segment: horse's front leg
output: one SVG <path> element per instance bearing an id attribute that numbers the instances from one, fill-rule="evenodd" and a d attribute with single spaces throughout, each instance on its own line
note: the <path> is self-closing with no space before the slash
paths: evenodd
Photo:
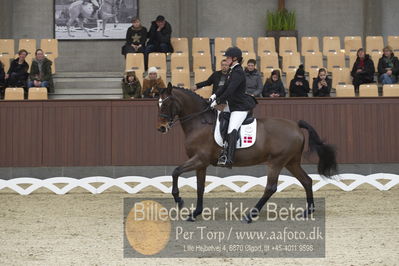
<path id="1" fill-rule="evenodd" d="M 106 25 L 108 21 L 108 19 L 104 19 L 103 17 L 102 21 L 103 19 L 102 28 L 102 33 L 104 37 L 110 37 L 107 35 L 105 35 Z"/>
<path id="2" fill-rule="evenodd" d="M 67 21 L 69 22 L 66 23 L 67 27 L 68 35 L 70 37 L 75 37 L 75 36 L 71 34 L 71 30 L 70 28 L 72 25 L 74 20 L 71 19 Z"/>
<path id="3" fill-rule="evenodd" d="M 91 35 L 87 29 L 88 28 L 85 28 L 83 23 L 79 18 L 78 24 L 79 22 L 79 27 L 80 27 L 86 32 L 89 37 L 91 37 Z"/>
<path id="4" fill-rule="evenodd" d="M 197 169 L 196 173 L 197 179 L 197 205 L 195 211 L 191 214 L 190 215 L 187 220 L 188 221 L 194 222 L 196 217 L 202 213 L 203 209 L 203 198 L 205 185 L 206 173 L 206 166 L 205 168 Z"/>
<path id="5" fill-rule="evenodd" d="M 179 208 L 183 208 L 184 202 L 180 196 L 179 197 L 178 179 L 179 177 L 182 173 L 194 170 L 201 168 L 204 164 L 200 159 L 198 155 L 195 155 L 181 165 L 175 168 L 172 174 L 173 181 L 172 188 L 172 194 L 176 203 L 178 204 Z"/>

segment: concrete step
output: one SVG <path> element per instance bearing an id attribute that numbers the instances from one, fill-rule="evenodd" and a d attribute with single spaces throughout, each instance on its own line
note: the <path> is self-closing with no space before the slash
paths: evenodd
<path id="1" fill-rule="evenodd" d="M 85 88 L 92 89 L 96 88 L 100 89 L 101 88 L 107 88 L 112 89 L 121 88 L 121 78 L 58 78 L 54 80 L 55 88 L 58 89 L 64 89 Z"/>
<path id="2" fill-rule="evenodd" d="M 115 88 L 117 89 L 111 88 L 83 88 L 63 89 L 59 89 L 57 88 L 53 94 L 54 95 L 122 95 L 122 89 L 120 88 Z"/>
<path id="3" fill-rule="evenodd" d="M 123 77 L 123 73 L 121 72 L 57 72 L 57 73 L 54 77 L 55 79 L 62 78 L 121 78 Z"/>
<path id="4" fill-rule="evenodd" d="M 62 95 L 50 94 L 49 97 L 49 99 L 73 99 L 71 100 L 78 99 L 122 99 L 122 95 L 98 95 L 100 94 L 92 95 Z"/>

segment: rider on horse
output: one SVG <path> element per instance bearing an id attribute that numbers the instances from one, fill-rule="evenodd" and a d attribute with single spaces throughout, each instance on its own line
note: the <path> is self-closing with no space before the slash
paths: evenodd
<path id="1" fill-rule="evenodd" d="M 83 0 L 83 5 L 90 4 L 92 4 L 93 8 L 93 13 L 92 11 L 91 17 L 94 18 L 94 16 L 99 8 L 100 8 L 100 6 L 97 0 Z"/>
<path id="2" fill-rule="evenodd" d="M 224 146 L 224 150 L 218 161 L 218 165 L 232 168 L 238 135 L 238 131 L 248 114 L 255 106 L 257 102 L 255 98 L 245 93 L 246 89 L 246 81 L 245 74 L 241 65 L 243 59 L 242 56 L 242 51 L 236 47 L 230 47 L 225 51 L 226 60 L 230 67 L 230 72 L 223 87 L 217 90 L 216 93 L 211 96 L 209 100 L 212 108 L 219 104 L 226 104 L 223 112 L 230 112 L 230 119 L 227 132 L 228 134 Z"/>

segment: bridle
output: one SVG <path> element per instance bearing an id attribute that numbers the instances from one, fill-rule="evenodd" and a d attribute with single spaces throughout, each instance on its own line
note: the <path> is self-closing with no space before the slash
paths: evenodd
<path id="1" fill-rule="evenodd" d="M 180 121 L 180 123 L 183 123 L 188 121 L 196 117 L 205 113 L 211 109 L 209 104 L 205 109 L 199 112 L 193 113 L 180 118 L 175 116 L 176 117 L 170 117 L 169 115 L 160 113 L 160 117 L 164 118 L 169 121 L 168 124 L 168 129 L 170 129 L 174 126 L 176 122 Z M 159 98 L 158 103 L 160 108 L 165 101 L 171 97 L 169 96 L 164 99 Z"/>

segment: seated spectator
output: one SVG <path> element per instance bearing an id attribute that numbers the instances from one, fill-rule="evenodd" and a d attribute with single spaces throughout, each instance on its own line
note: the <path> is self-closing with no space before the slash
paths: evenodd
<path id="1" fill-rule="evenodd" d="M 150 67 L 148 70 L 148 74 L 146 78 L 145 78 L 143 82 L 142 93 L 145 99 L 146 98 L 157 98 L 159 97 L 159 93 L 161 89 L 166 88 L 165 84 L 161 77 L 158 77 L 158 71 L 156 67 Z"/>
<path id="2" fill-rule="evenodd" d="M 124 99 L 128 99 L 141 98 L 141 85 L 139 80 L 138 79 L 134 70 L 130 70 L 126 71 L 126 74 L 122 81 L 123 97 Z"/>
<path id="3" fill-rule="evenodd" d="M 3 98 L 4 97 L 5 83 L 5 74 L 4 65 L 1 61 L 0 59 L 0 98 Z"/>
<path id="4" fill-rule="evenodd" d="M 374 80 L 374 73 L 375 69 L 374 64 L 369 55 L 365 53 L 364 49 L 360 48 L 357 52 L 357 58 L 354 64 L 351 73 L 352 78 L 353 76 L 353 84 L 355 88 L 355 91 L 358 92 L 359 90 L 359 86 L 362 84 L 372 83 Z"/>
<path id="5" fill-rule="evenodd" d="M 28 73 L 29 65 L 25 60 L 25 59 L 28 54 L 29 53 L 25 50 L 23 49 L 18 52 L 18 58 L 17 58 L 11 62 L 10 67 L 6 75 L 5 74 L 6 83 L 6 87 L 22 87 L 26 88 L 27 80 L 29 75 Z"/>
<path id="6" fill-rule="evenodd" d="M 215 94 L 218 89 L 224 86 L 229 70 L 229 66 L 226 60 L 224 58 L 221 62 L 221 69 L 222 70 L 213 72 L 212 74 L 206 81 L 200 82 L 193 86 L 192 90 L 196 90 L 204 87 L 212 85 L 212 94 Z"/>
<path id="7" fill-rule="evenodd" d="M 147 40 L 147 31 L 146 27 L 142 26 L 141 23 L 140 19 L 136 18 L 132 18 L 132 26 L 127 30 L 126 37 L 126 43 L 122 48 L 122 54 L 126 57 L 127 52 L 128 53 L 144 53 L 145 49 L 145 44 Z"/>
<path id="8" fill-rule="evenodd" d="M 332 80 L 327 76 L 327 72 L 325 68 L 320 68 L 318 72 L 318 77 L 313 79 L 312 92 L 314 97 L 329 97 L 332 85 Z"/>
<path id="9" fill-rule="evenodd" d="M 152 21 L 150 29 L 148 33 L 148 42 L 145 51 L 146 58 L 145 63 L 147 69 L 148 58 L 148 54 L 154 52 L 171 53 L 173 52 L 173 48 L 171 44 L 171 40 L 172 29 L 171 25 L 167 22 L 163 16 L 159 15 L 154 22 Z"/>
<path id="10" fill-rule="evenodd" d="M 46 58 L 42 49 L 37 49 L 35 53 L 35 59 L 33 60 L 29 77 L 28 88 L 35 87 L 45 87 L 47 88 L 49 92 L 54 92 L 54 89 L 52 75 L 52 71 L 51 67 L 52 65 L 52 61 Z"/>
<path id="11" fill-rule="evenodd" d="M 261 97 L 263 86 L 262 81 L 261 74 L 256 68 L 256 60 L 254 59 L 249 59 L 247 63 L 247 67 L 245 68 L 246 86 L 246 93 L 254 97 Z"/>
<path id="12" fill-rule="evenodd" d="M 279 70 L 273 70 L 270 77 L 266 81 L 263 88 L 263 92 L 262 93 L 263 97 L 285 97 L 286 94 L 284 86 L 281 79 L 280 72 Z"/>
<path id="13" fill-rule="evenodd" d="M 383 55 L 379 60 L 378 65 L 379 79 L 382 84 L 393 84 L 397 82 L 397 76 L 399 73 L 399 63 L 398 59 L 394 54 L 392 49 L 389 45 L 383 49 Z"/>
<path id="14" fill-rule="evenodd" d="M 302 65 L 301 64 L 296 72 L 293 80 L 291 80 L 289 89 L 290 95 L 290 97 L 308 97 L 308 94 L 310 90 L 309 83 L 306 79 L 305 76 L 304 66 Z"/>
<path id="15" fill-rule="evenodd" d="M 0 87 L 4 87 L 5 85 L 5 74 L 4 65 L 0 59 Z"/>

